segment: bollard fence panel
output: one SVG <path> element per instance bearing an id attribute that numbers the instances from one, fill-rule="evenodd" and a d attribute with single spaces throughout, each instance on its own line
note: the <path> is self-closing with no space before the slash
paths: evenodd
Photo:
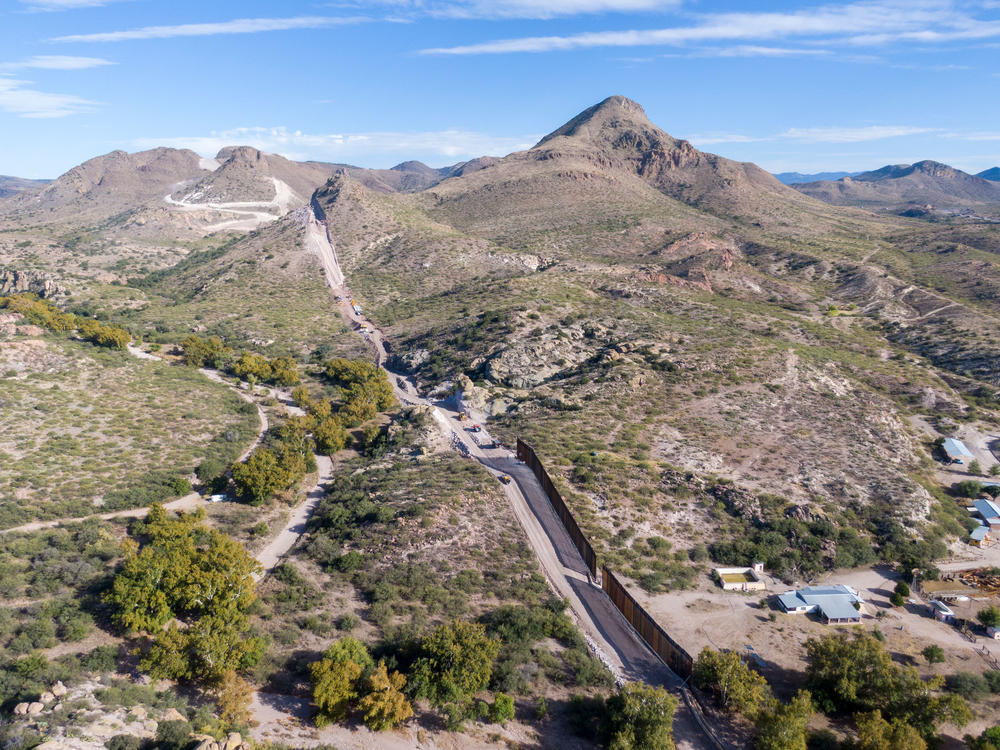
<path id="1" fill-rule="evenodd" d="M 593 579 L 597 579 L 597 558 L 592 546 L 586 538 L 560 494 L 535 453 L 532 447 L 518 438 L 517 443 L 517 457 L 530 467 L 542 486 L 552 505 L 588 568 Z"/>
<path id="2" fill-rule="evenodd" d="M 693 661 L 690 655 L 670 637 L 627 591 L 614 574 L 605 567 L 602 570 L 602 588 L 616 607 L 650 647 L 671 669 L 683 679 L 687 679 L 693 672 Z"/>

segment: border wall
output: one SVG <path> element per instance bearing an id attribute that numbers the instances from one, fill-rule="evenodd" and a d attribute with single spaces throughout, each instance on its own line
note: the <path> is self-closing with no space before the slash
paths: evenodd
<path id="1" fill-rule="evenodd" d="M 602 566 L 602 589 L 614 605 L 656 655 L 673 671 L 685 680 L 691 676 L 693 669 L 693 658 L 665 632 L 662 628 L 638 603 L 610 570 Z M 591 572 L 592 580 L 597 580 L 597 561 L 596 554 L 566 505 L 531 446 L 517 438 L 517 458 L 529 466 L 541 484 L 558 516 Z"/>
<path id="2" fill-rule="evenodd" d="M 585 536 L 532 448 L 518 437 L 517 444 L 517 458 L 529 466 L 538 479 L 567 532 L 577 548 L 590 571 L 591 576 L 596 582 L 597 576 L 597 557 L 591 545 Z"/>
<path id="3" fill-rule="evenodd" d="M 693 670 L 693 659 L 682 647 L 678 645 L 634 599 L 611 571 L 604 567 L 602 571 L 602 588 L 616 607 L 650 647 L 671 669 L 683 679 L 690 677 Z"/>

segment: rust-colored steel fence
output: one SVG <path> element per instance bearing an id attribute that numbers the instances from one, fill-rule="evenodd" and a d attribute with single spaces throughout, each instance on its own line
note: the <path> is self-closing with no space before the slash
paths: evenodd
<path id="1" fill-rule="evenodd" d="M 602 588 L 616 607 L 650 647 L 674 672 L 684 679 L 691 676 L 693 668 L 693 661 L 690 655 L 669 636 L 635 600 L 618 580 L 607 568 L 602 567 Z"/>
<path id="2" fill-rule="evenodd" d="M 597 579 L 597 558 L 593 548 L 582 532 L 576 521 L 536 455 L 532 447 L 518 438 L 517 443 L 517 457 L 531 468 L 538 479 L 567 532 L 590 571 L 592 579 Z"/>

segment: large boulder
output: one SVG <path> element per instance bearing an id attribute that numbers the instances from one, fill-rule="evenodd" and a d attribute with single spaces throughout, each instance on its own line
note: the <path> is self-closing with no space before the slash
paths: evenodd
<path id="1" fill-rule="evenodd" d="M 51 687 L 50 691 L 56 698 L 60 697 L 65 696 L 68 690 L 62 681 L 58 681 Z"/>

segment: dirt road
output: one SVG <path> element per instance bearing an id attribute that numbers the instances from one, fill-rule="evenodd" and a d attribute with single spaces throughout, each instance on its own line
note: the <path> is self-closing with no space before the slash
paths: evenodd
<path id="1" fill-rule="evenodd" d="M 226 229 L 252 230 L 263 224 L 271 222 L 282 216 L 304 202 L 284 181 L 272 177 L 276 195 L 269 201 L 219 202 L 192 202 L 193 195 L 189 195 L 179 200 L 173 198 L 172 194 L 185 184 L 176 184 L 170 193 L 162 200 L 174 209 L 183 211 L 220 212 L 242 217 L 221 222 L 205 227 L 206 233 Z"/>
<path id="2" fill-rule="evenodd" d="M 332 476 L 332 460 L 327 456 L 317 454 L 316 459 L 318 470 L 317 482 L 307 495 L 306 499 L 293 509 L 285 526 L 255 557 L 262 566 L 262 572 L 254 577 L 259 581 L 275 567 L 306 531 L 308 521 L 316 508 L 325 491 L 325 486 Z"/>
<path id="3" fill-rule="evenodd" d="M 505 487 L 505 492 L 547 579 L 558 594 L 568 600 L 571 612 L 597 653 L 609 666 L 616 677 L 679 689 L 682 681 L 653 654 L 601 590 L 589 582 L 585 565 L 534 474 L 514 458 L 508 448 L 482 448 L 458 419 L 458 413 L 419 396 L 411 381 L 387 370 L 397 398 L 402 402 L 429 406 L 441 429 L 463 447 L 462 451 L 497 474 L 508 474 L 516 480 Z M 318 208 L 314 204 L 315 215 L 307 228 L 308 247 L 318 256 L 333 294 L 347 300 L 352 298 L 337 259 L 335 248 Z M 714 747 L 685 703 L 681 702 L 674 722 L 675 744 L 683 750 Z M 363 316 L 358 314 L 349 305 L 341 304 L 338 309 L 355 330 L 363 331 L 374 349 L 377 363 L 385 369 L 387 353 L 382 332 Z"/>

